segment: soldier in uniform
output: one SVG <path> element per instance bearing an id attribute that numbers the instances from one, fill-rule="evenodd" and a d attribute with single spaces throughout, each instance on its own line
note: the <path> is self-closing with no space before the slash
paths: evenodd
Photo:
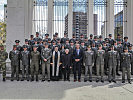
<path id="1" fill-rule="evenodd" d="M 31 81 L 34 81 L 34 73 L 36 76 L 36 81 L 38 81 L 39 65 L 40 57 L 40 53 L 41 52 L 37 51 L 37 47 L 38 46 L 34 45 L 33 50 L 31 53 Z"/>
<path id="2" fill-rule="evenodd" d="M 94 65 L 94 53 L 91 49 L 91 46 L 88 46 L 87 49 L 89 50 L 85 51 L 85 53 L 83 61 L 85 65 L 85 75 L 84 82 L 87 82 L 88 81 L 87 77 L 88 73 L 88 68 L 89 70 L 89 81 L 92 82 L 92 68 Z"/>
<path id="3" fill-rule="evenodd" d="M 19 40 L 15 40 L 16 46 L 17 46 L 17 50 L 21 52 L 23 50 L 21 46 L 19 45 L 20 41 Z"/>
<path id="4" fill-rule="evenodd" d="M 64 33 L 64 37 L 62 38 L 61 39 L 61 44 L 65 44 L 66 42 L 67 37 L 68 38 L 66 33 Z"/>
<path id="5" fill-rule="evenodd" d="M 124 47 L 129 47 L 130 46 L 130 42 L 128 42 L 128 37 L 124 37 L 123 46 Z"/>
<path id="6" fill-rule="evenodd" d="M 25 50 L 21 51 L 21 54 L 22 66 L 23 64 L 22 69 L 22 77 L 21 81 L 24 81 L 25 75 L 25 69 L 26 71 L 26 78 L 28 82 L 29 80 L 29 71 L 30 65 L 29 67 L 30 63 L 30 51 L 27 50 L 27 45 L 23 45 L 23 49 Z"/>
<path id="7" fill-rule="evenodd" d="M 112 45 L 111 47 L 111 51 L 108 51 L 108 55 L 107 53 L 108 58 L 108 62 L 109 70 L 108 79 L 111 84 L 111 80 L 112 81 L 116 83 L 115 76 L 116 76 L 116 72 L 117 60 L 119 60 L 120 59 L 119 54 L 118 52 L 114 50 L 114 46 Z"/>
<path id="8" fill-rule="evenodd" d="M 124 47 L 124 51 L 121 55 L 122 59 L 122 83 L 125 83 L 125 74 L 127 70 L 127 77 L 128 83 L 130 83 L 131 85 L 130 73 L 131 75 L 130 70 L 130 69 L 132 57 L 131 53 L 128 52 L 128 48 L 126 47 Z"/>
<path id="9" fill-rule="evenodd" d="M 23 45 L 27 46 L 27 49 L 30 53 L 32 50 L 31 44 L 30 46 L 29 44 L 29 40 L 27 39 L 25 39 L 25 44 Z"/>
<path id="10" fill-rule="evenodd" d="M 10 50 L 9 57 L 11 61 L 11 72 L 12 70 L 11 75 L 11 81 L 15 80 L 14 79 L 15 72 L 16 74 L 17 81 L 19 81 L 19 69 L 20 55 L 20 51 L 17 50 L 17 45 L 15 45 L 14 44 L 13 49 L 11 52 Z"/>
<path id="11" fill-rule="evenodd" d="M 110 45 L 114 45 L 114 40 L 112 38 L 112 34 L 109 34 L 109 43 Z"/>
<path id="12" fill-rule="evenodd" d="M 108 57 L 107 56 L 108 50 L 109 52 L 109 47 L 107 46 L 105 41 L 103 41 L 103 47 L 102 48 L 105 52 L 104 67 L 105 75 L 108 75 L 107 71 L 108 69 L 108 59 L 107 60 Z"/>
<path id="13" fill-rule="evenodd" d="M 101 76 L 101 82 L 104 82 L 103 75 L 104 77 L 104 64 L 105 52 L 102 48 L 102 45 L 99 45 L 99 48 L 96 55 L 96 67 L 97 77 L 96 82 L 99 82 L 99 77 Z M 101 71 L 101 74 L 100 73 Z"/>
<path id="14" fill-rule="evenodd" d="M 4 46 L 2 45 L 0 45 L 0 69 L 2 69 L 3 73 L 3 81 L 6 81 L 6 61 L 8 57 L 8 53 L 4 50 Z"/>
<path id="15" fill-rule="evenodd" d="M 37 43 L 38 45 L 39 43 L 40 38 L 41 39 L 39 36 L 39 32 L 36 32 L 36 36 L 33 40 L 35 41 L 36 39 Z"/>
<path id="16" fill-rule="evenodd" d="M 93 39 L 93 34 L 90 34 L 90 39 L 88 41 L 88 45 L 91 45 L 92 47 Z"/>
<path id="17" fill-rule="evenodd" d="M 50 50 L 48 47 L 48 43 L 45 43 L 45 48 L 43 48 L 41 52 L 42 66 L 42 81 L 45 81 L 45 67 L 47 70 L 48 78 L 48 82 L 50 82 L 50 61 L 52 54 L 51 48 Z"/>
<path id="18" fill-rule="evenodd" d="M 30 46 L 34 45 L 34 41 L 33 38 L 34 40 L 34 35 L 30 35 L 29 45 L 32 45 Z"/>
<path id="19" fill-rule="evenodd" d="M 132 44 L 130 44 L 129 49 L 129 53 L 131 53 L 132 55 L 131 68 L 131 75 L 133 75 L 133 56 Z"/>

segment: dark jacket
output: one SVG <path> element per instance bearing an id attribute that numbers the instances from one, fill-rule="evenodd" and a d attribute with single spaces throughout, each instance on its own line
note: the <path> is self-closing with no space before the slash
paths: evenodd
<path id="1" fill-rule="evenodd" d="M 70 54 L 63 54 L 62 60 L 62 64 L 64 67 L 68 67 L 72 66 L 72 55 Z"/>
<path id="2" fill-rule="evenodd" d="M 81 50 L 79 52 L 79 56 L 77 53 L 77 49 L 75 49 L 73 53 L 73 58 L 75 62 L 75 59 L 80 59 L 81 62 L 83 58 L 83 50 L 82 49 L 78 49 Z"/>

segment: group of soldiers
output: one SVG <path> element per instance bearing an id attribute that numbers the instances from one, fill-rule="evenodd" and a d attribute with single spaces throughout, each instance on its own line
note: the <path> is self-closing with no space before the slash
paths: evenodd
<path id="1" fill-rule="evenodd" d="M 84 82 L 88 81 L 92 82 L 92 74 L 96 75 L 96 82 L 100 82 L 99 81 L 103 82 L 105 81 L 104 76 L 107 75 L 108 77 L 108 81 L 111 82 L 115 82 L 116 84 L 116 75 L 120 76 L 121 74 L 118 72 L 122 72 L 122 83 L 125 83 L 125 75 L 127 72 L 127 77 L 128 83 L 132 84 L 131 83 L 131 73 L 133 76 L 133 54 L 132 45 L 129 41 L 128 43 L 128 37 L 124 37 L 124 39 L 122 39 L 120 34 L 117 35 L 117 39 L 116 40 L 112 39 L 112 34 L 109 34 L 108 38 L 103 39 L 102 35 L 98 36 L 93 36 L 93 34 L 91 34 L 89 38 L 83 34 L 82 34 L 77 38 L 74 34 L 71 39 L 68 38 L 66 33 L 64 33 L 64 37 L 63 38 L 59 38 L 57 33 L 53 34 L 53 39 L 49 38 L 49 34 L 45 34 L 45 38 L 43 39 L 39 37 L 39 32 L 36 32 L 36 36 L 31 35 L 29 40 L 25 38 L 25 44 L 21 47 L 19 43 L 20 41 L 19 40 L 15 40 L 15 44 L 9 54 L 9 58 L 11 61 L 11 82 L 15 79 L 23 81 L 26 79 L 28 81 L 35 81 L 33 80 L 39 81 L 39 75 L 41 75 L 41 80 L 42 82 L 46 80 L 49 82 L 52 80 L 55 81 L 59 81 L 60 79 L 64 79 L 64 81 L 70 81 L 70 74 L 73 73 L 74 75 L 74 82 L 79 81 L 77 82 L 81 82 L 81 74 L 85 75 L 84 76 Z M 6 79 L 6 61 L 8 57 L 8 53 L 4 50 L 4 46 L 0 45 L 0 68 L 2 68 L 3 72 L 3 81 L 7 80 Z M 22 67 L 20 67 L 21 65 L 22 63 Z"/>

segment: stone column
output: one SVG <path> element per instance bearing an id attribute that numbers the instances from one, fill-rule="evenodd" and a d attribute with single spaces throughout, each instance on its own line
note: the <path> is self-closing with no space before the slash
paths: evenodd
<path id="1" fill-rule="evenodd" d="M 127 33 L 125 33 L 125 36 L 128 36 L 129 40 L 129 42 L 133 43 L 133 0 L 127 0 Z"/>
<path id="2" fill-rule="evenodd" d="M 72 38 L 73 30 L 73 0 L 69 0 L 68 6 L 69 4 L 68 9 L 68 37 L 71 38 Z"/>
<path id="3" fill-rule="evenodd" d="M 17 39 L 21 41 L 20 44 L 21 45 L 25 44 L 24 43 L 24 39 L 27 38 L 29 38 L 29 36 L 32 32 L 32 1 L 34 0 L 7 0 L 7 29 L 6 44 L 6 49 L 8 53 L 11 49 L 12 51 L 12 47 L 15 43 L 14 41 Z"/>
<path id="4" fill-rule="evenodd" d="M 107 32 L 106 30 L 107 34 L 106 32 L 107 36 L 106 37 L 110 34 L 112 34 L 112 38 L 114 38 L 114 0 L 107 0 L 107 8 L 106 12 L 107 18 L 107 26 L 106 24 Z"/>
<path id="5" fill-rule="evenodd" d="M 94 34 L 94 20 L 93 9 L 94 3 L 93 5 L 94 1 L 92 0 L 88 0 L 88 4 L 87 13 L 87 36 L 91 35 L 89 34 Z"/>
<path id="6" fill-rule="evenodd" d="M 53 0 L 48 0 L 48 33 L 50 38 L 52 38 L 52 37 L 54 30 L 53 32 L 54 29 L 53 23 L 54 24 L 53 22 L 54 10 L 53 4 Z"/>

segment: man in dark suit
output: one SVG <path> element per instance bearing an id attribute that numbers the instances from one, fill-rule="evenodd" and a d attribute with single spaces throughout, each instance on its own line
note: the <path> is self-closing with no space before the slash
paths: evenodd
<path id="1" fill-rule="evenodd" d="M 72 64 L 72 57 L 70 52 L 69 54 L 69 49 L 67 49 L 66 48 L 65 53 L 62 58 L 63 58 L 62 64 L 63 68 L 64 78 L 64 80 L 65 82 L 67 77 L 67 81 L 70 81 L 70 70 L 72 67 L 71 68 Z"/>
<path id="2" fill-rule="evenodd" d="M 78 44 L 76 44 L 76 48 L 73 53 L 74 65 L 74 70 L 73 68 L 74 74 L 74 82 L 76 82 L 77 80 L 76 72 L 78 69 L 78 81 L 80 82 L 81 82 L 80 78 L 81 80 L 81 62 L 83 58 L 83 52 L 81 48 L 80 50 L 80 45 Z"/>

